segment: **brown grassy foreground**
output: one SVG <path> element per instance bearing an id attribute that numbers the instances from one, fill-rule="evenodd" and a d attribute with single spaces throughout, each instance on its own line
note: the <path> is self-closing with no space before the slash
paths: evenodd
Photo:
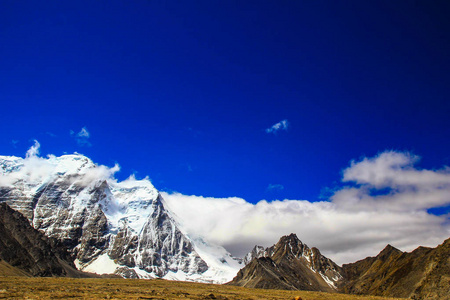
<path id="1" fill-rule="evenodd" d="M 0 298 L 5 299 L 223 299 L 249 300 L 254 299 L 294 299 L 299 296 L 303 300 L 339 300 L 344 299 L 359 300 L 394 299 L 369 296 L 359 296 L 300 291 L 289 291 L 254 289 L 230 286 L 169 281 L 163 280 L 103 279 L 48 278 L 0 277 Z"/>

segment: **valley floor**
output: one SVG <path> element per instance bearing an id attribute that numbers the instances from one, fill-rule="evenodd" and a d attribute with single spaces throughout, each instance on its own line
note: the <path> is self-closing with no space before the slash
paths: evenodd
<path id="1" fill-rule="evenodd" d="M 231 300 L 272 299 L 333 300 L 349 299 L 354 300 L 368 300 L 395 299 L 370 296 L 360 296 L 300 291 L 291 291 L 251 289 L 241 287 L 160 280 L 106 279 L 94 279 L 54 278 L 0 277 L 0 299 L 125 299 L 227 299 Z"/>

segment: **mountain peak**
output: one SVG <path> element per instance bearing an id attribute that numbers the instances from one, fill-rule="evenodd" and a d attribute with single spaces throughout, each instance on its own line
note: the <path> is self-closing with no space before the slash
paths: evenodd
<path id="1" fill-rule="evenodd" d="M 278 243 L 296 242 L 300 241 L 301 242 L 295 233 L 290 233 L 292 234 L 286 235 L 281 237 Z"/>
<path id="2" fill-rule="evenodd" d="M 275 259 L 288 255 L 291 255 L 297 258 L 299 258 L 303 256 L 307 256 L 311 251 L 307 245 L 302 243 L 295 233 L 290 233 L 292 234 L 281 237 L 277 244 L 268 249 L 266 252 L 270 253 Z"/>
<path id="3" fill-rule="evenodd" d="M 394 247 L 390 244 L 389 244 L 381 251 L 393 251 L 398 250 L 398 249 Z"/>
<path id="4" fill-rule="evenodd" d="M 391 256 L 391 255 L 396 254 L 400 254 L 404 253 L 400 250 L 396 248 L 389 244 L 377 255 L 377 257 L 378 259 L 385 260 Z"/>
<path id="5" fill-rule="evenodd" d="M 289 246 L 292 251 L 304 250 L 303 249 L 303 248 L 308 247 L 304 244 L 303 244 L 296 234 L 292 233 L 290 235 L 282 236 L 275 246 L 275 249 L 278 249 L 282 247 Z"/>
<path id="6" fill-rule="evenodd" d="M 253 260 L 244 267 L 233 280 L 230 284 L 256 288 L 270 288 L 293 289 L 323 291 L 331 292 L 335 291 L 337 282 L 342 278 L 339 267 L 329 259 L 320 254 L 317 248 L 310 249 L 307 245 L 302 243 L 298 238 L 296 234 L 292 234 L 281 237 L 277 243 L 263 251 L 263 255 L 256 256 L 254 252 L 261 251 L 261 248 L 255 247 L 250 254 L 253 256 Z"/>

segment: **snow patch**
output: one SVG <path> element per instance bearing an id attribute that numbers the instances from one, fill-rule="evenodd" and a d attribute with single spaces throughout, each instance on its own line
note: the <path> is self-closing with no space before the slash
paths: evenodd
<path id="1" fill-rule="evenodd" d="M 90 272 L 98 274 L 112 274 L 116 271 L 115 270 L 120 266 L 113 261 L 106 253 L 104 253 L 98 257 L 93 261 L 84 267 L 82 270 L 86 272 Z M 79 265 L 79 261 L 78 263 L 77 267 L 77 269 Z"/>
<path id="2" fill-rule="evenodd" d="M 336 289 L 335 282 L 334 282 L 331 280 L 325 275 L 320 272 L 319 273 L 319 274 L 324 280 L 331 288 Z"/>
<path id="3" fill-rule="evenodd" d="M 202 278 L 201 282 L 207 282 L 220 284 L 228 282 L 232 280 L 243 266 L 241 261 L 231 256 L 226 249 L 220 246 L 212 244 L 199 237 L 197 237 L 192 239 L 195 250 L 199 255 L 208 265 L 208 270 L 201 274 Z"/>

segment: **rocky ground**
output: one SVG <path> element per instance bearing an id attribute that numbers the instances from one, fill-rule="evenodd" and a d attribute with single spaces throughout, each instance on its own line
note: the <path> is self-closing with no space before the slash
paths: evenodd
<path id="1" fill-rule="evenodd" d="M 50 278 L 0 277 L 0 299 L 7 299 L 131 299 L 227 299 L 231 300 L 270 299 L 335 300 L 349 299 L 354 300 L 368 300 L 395 299 L 391 298 L 369 296 L 359 296 L 331 293 L 253 289 L 231 286 L 182 282 L 170 281 L 157 279 L 153 280 L 82 278 Z"/>

